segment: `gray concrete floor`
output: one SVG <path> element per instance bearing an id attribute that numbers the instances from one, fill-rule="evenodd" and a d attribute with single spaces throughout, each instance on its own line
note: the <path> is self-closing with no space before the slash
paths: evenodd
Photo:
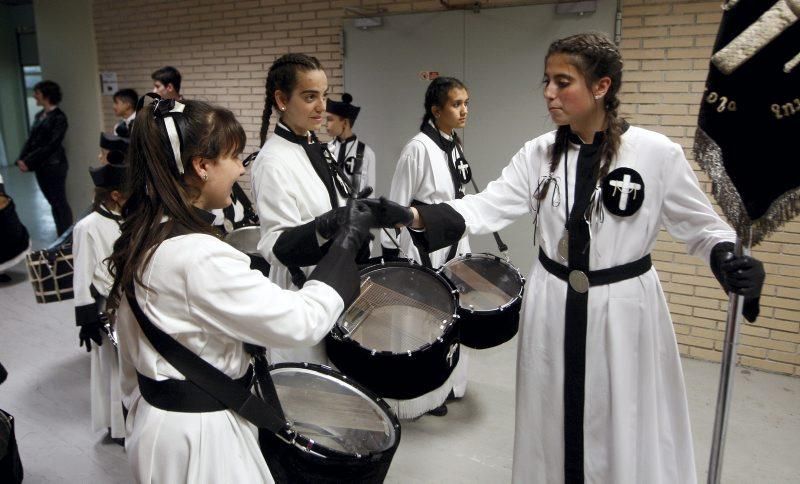
<path id="1" fill-rule="evenodd" d="M 28 482 L 107 483 L 132 481 L 123 449 L 107 440 L 103 432 L 95 433 L 90 430 L 89 389 L 89 356 L 79 347 L 71 301 L 42 305 L 36 304 L 22 264 L 9 272 L 14 281 L 0 285 L 0 359 L 11 375 L 0 388 L 0 407 L 16 416 L 18 440 Z M 510 482 L 514 423 L 514 389 L 516 346 L 513 341 L 499 347 L 470 353 L 470 385 L 465 399 L 449 404 L 449 415 L 441 418 L 429 416 L 402 425 L 402 439 L 386 481 L 394 483 L 452 482 Z M 800 482 L 800 379 L 737 368 L 726 450 L 723 483 L 761 483 Z M 684 372 L 687 385 L 699 479 L 705 481 L 719 375 L 719 364 L 684 359 Z M 27 225 L 39 247 L 56 237 L 48 208 L 31 177 L 11 176 L 10 192 L 15 196 L 23 222 Z"/>

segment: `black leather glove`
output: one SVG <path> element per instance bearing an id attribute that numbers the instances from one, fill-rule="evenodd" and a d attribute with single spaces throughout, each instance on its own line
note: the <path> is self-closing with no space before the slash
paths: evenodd
<path id="1" fill-rule="evenodd" d="M 743 314 L 751 323 L 757 318 L 759 311 L 759 300 L 765 277 L 763 263 L 751 256 L 735 256 L 733 243 L 723 242 L 716 245 L 712 250 L 710 261 L 712 271 L 723 288 L 726 292 L 744 296 Z"/>
<path id="2" fill-rule="evenodd" d="M 102 325 L 100 321 L 89 323 L 80 326 L 79 337 L 79 346 L 85 346 L 87 352 L 91 352 L 91 340 L 98 346 L 102 346 Z"/>
<path id="3" fill-rule="evenodd" d="M 395 228 L 399 226 L 407 226 L 411 224 L 413 220 L 413 213 L 410 208 L 389 200 L 384 197 L 377 199 L 366 199 L 361 201 L 367 205 L 372 212 L 375 219 L 375 223 L 374 227 L 387 228 Z"/>
<path id="4" fill-rule="evenodd" d="M 370 229 L 374 224 L 374 217 L 371 211 L 362 200 L 349 199 L 346 205 L 343 209 L 341 218 L 338 220 L 339 224 L 339 230 L 334 239 L 333 245 L 348 250 L 353 250 L 358 251 L 362 246 L 371 236 Z"/>
<path id="5" fill-rule="evenodd" d="M 327 212 L 315 218 L 315 227 L 318 234 L 325 239 L 332 239 L 336 234 L 340 226 L 347 218 L 347 207 L 338 207 Z"/>

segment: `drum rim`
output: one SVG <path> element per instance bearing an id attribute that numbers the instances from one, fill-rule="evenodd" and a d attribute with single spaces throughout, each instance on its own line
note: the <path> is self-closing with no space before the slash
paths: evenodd
<path id="1" fill-rule="evenodd" d="M 237 250 L 247 255 L 252 255 L 259 256 L 263 257 L 260 252 L 256 249 L 255 251 L 246 251 L 239 248 L 230 243 L 231 236 L 235 233 L 239 232 L 248 231 L 248 232 L 257 229 L 260 231 L 260 225 L 256 224 L 247 225 L 234 229 L 227 233 L 222 237 L 222 241 Z"/>
<path id="2" fill-rule="evenodd" d="M 272 376 L 272 370 L 293 369 L 300 369 L 308 371 L 315 371 L 340 381 L 356 389 L 380 408 L 388 418 L 394 433 L 394 440 L 387 449 L 361 454 L 352 454 L 334 450 L 312 441 L 313 445 L 306 450 L 324 457 L 348 458 L 353 459 L 368 459 L 374 456 L 383 454 L 397 448 L 401 438 L 401 428 L 399 420 L 389 405 L 377 394 L 353 379 L 327 365 L 303 362 L 301 363 L 291 362 L 269 365 L 268 370 Z M 300 431 L 293 433 L 303 435 Z"/>
<path id="3" fill-rule="evenodd" d="M 459 300 L 459 309 L 474 314 L 491 314 L 504 312 L 521 300 L 524 294 L 526 280 L 518 268 L 507 260 L 494 254 L 482 252 L 480 253 L 468 253 L 455 257 L 444 264 L 437 270 L 454 288 L 455 286 L 443 272 L 448 265 L 468 259 L 473 258 L 482 258 L 493 259 L 500 262 L 513 270 L 516 274 L 521 282 L 519 291 L 515 296 L 506 303 L 493 309 L 471 309 L 460 305 L 460 297 Z"/>
<path id="4" fill-rule="evenodd" d="M 379 355 L 383 356 L 394 355 L 411 355 L 427 349 L 431 347 L 436 343 L 440 343 L 443 337 L 456 329 L 457 322 L 460 317 L 458 311 L 460 307 L 459 300 L 460 295 L 451 281 L 438 271 L 427 267 L 411 260 L 407 261 L 382 261 L 381 263 L 370 265 L 359 270 L 359 278 L 363 275 L 387 267 L 403 267 L 421 270 L 430 274 L 438 281 L 442 282 L 449 292 L 451 297 L 454 301 L 453 313 L 449 316 L 449 320 L 440 337 L 432 342 L 428 342 L 412 351 L 412 350 L 398 353 L 387 350 L 380 350 L 376 348 L 369 348 L 359 343 L 351 338 L 344 338 L 340 324 L 350 307 L 345 309 L 337 319 L 329 334 L 334 338 L 344 343 L 349 343 L 368 352 L 372 355 Z"/>

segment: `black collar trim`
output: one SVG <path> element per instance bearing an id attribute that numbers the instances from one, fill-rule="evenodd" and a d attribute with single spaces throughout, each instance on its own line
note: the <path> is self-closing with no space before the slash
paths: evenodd
<path id="1" fill-rule="evenodd" d="M 355 134 L 350 137 L 346 139 L 343 140 L 339 137 L 335 138 L 343 145 L 345 145 L 356 140 L 357 138 L 357 136 Z"/>
<path id="2" fill-rule="evenodd" d="M 116 214 L 103 205 L 95 207 L 95 211 L 100 215 L 104 217 L 115 221 L 119 224 L 122 220 L 121 215 Z"/>
<path id="3" fill-rule="evenodd" d="M 212 225 L 216 217 L 212 212 L 193 206 L 194 213 L 205 223 L 210 226 Z"/>
<path id="4" fill-rule="evenodd" d="M 423 127 L 422 132 L 426 135 L 441 149 L 446 153 L 449 154 L 451 153 L 455 146 L 455 142 L 451 140 L 446 139 L 439 130 L 430 123 L 426 123 Z"/>
<path id="5" fill-rule="evenodd" d="M 301 145 L 308 145 L 314 143 L 314 136 L 313 132 L 310 132 L 306 135 L 298 135 L 291 131 L 286 127 L 280 123 L 275 127 L 274 133 L 279 136 L 293 143 Z"/>
<path id="6" fill-rule="evenodd" d="M 587 145 L 598 146 L 604 141 L 605 137 L 605 131 L 599 131 L 595 132 L 594 137 L 591 143 L 585 143 L 577 134 L 570 130 L 568 135 L 568 139 L 571 143 L 579 145 Z M 621 125 L 622 129 L 621 130 L 623 135 L 630 128 L 630 124 L 623 118 Z"/>

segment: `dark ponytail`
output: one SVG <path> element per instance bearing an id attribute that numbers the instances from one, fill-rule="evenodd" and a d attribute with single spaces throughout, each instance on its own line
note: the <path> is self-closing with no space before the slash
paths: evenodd
<path id="1" fill-rule="evenodd" d="M 180 159 L 184 174 L 179 176 L 175 158 L 163 128 L 164 119 L 157 115 L 158 106 L 151 95 L 145 97 L 134 124 L 127 158 L 128 166 L 125 191 L 129 196 L 122 209 L 123 221 L 120 236 L 115 243 L 108 267 L 115 280 L 109 299 L 110 306 L 115 308 L 123 291 L 134 282 L 142 285 L 141 272 L 153 254 L 153 249 L 166 239 L 177 223 L 194 232 L 214 234 L 213 229 L 201 220 L 193 206 L 199 193 L 195 186 L 200 182 L 191 162 L 197 157 L 215 161 L 226 155 L 238 156 L 246 145 L 245 132 L 230 110 L 197 101 L 179 101 L 185 105 L 181 121 L 176 123 L 181 146 Z"/>
<path id="2" fill-rule="evenodd" d="M 260 132 L 260 142 L 262 147 L 266 140 L 272 109 L 276 106 L 275 97 L 275 93 L 279 90 L 289 95 L 295 87 L 297 82 L 297 73 L 301 71 L 322 70 L 321 62 L 315 57 L 297 53 L 291 53 L 282 56 L 273 62 L 268 72 L 265 87 L 265 101 Z"/>
<path id="3" fill-rule="evenodd" d="M 453 77 L 438 77 L 430 82 L 425 94 L 424 108 L 425 112 L 420 127 L 421 132 L 427 123 L 433 118 L 432 108 L 435 106 L 444 107 L 448 100 L 449 94 L 452 89 L 462 89 L 467 90 L 466 85 L 461 81 Z"/>
<path id="4" fill-rule="evenodd" d="M 545 57 L 545 63 L 553 54 L 568 54 L 571 62 L 583 75 L 589 88 L 594 83 L 604 77 L 609 77 L 612 81 L 604 97 L 604 109 L 606 113 L 607 128 L 601 146 L 601 163 L 597 166 L 596 181 L 607 175 L 612 161 L 617 154 L 620 145 L 624 122 L 618 115 L 619 102 L 618 95 L 621 86 L 623 62 L 618 47 L 603 33 L 590 32 L 575 35 L 552 42 Z M 555 141 L 550 150 L 550 173 L 555 172 L 563 156 L 570 130 L 568 125 L 558 126 Z M 542 190 L 538 197 L 543 198 L 548 190 Z"/>

